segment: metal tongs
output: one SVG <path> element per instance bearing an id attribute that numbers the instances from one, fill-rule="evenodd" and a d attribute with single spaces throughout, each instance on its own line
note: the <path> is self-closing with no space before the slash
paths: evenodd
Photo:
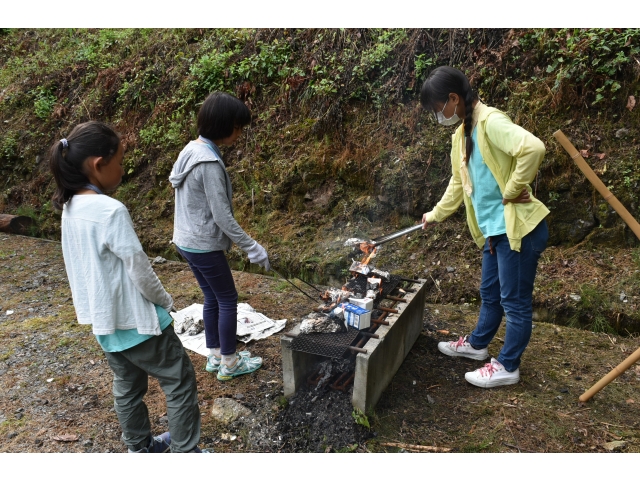
<path id="1" fill-rule="evenodd" d="M 313 297 L 293 283 L 293 282 L 283 275 L 271 265 L 269 270 L 271 270 L 298 290 L 306 296 L 313 301 L 317 303 L 318 299 Z M 311 284 L 297 277 L 293 276 L 293 278 L 299 280 L 304 283 L 311 287 L 318 292 L 322 294 L 322 291 Z"/>
<path id="2" fill-rule="evenodd" d="M 364 242 L 371 246 L 376 247 L 395 239 L 413 232 L 422 229 L 424 224 L 421 223 L 404 229 L 391 234 L 386 235 Z"/>

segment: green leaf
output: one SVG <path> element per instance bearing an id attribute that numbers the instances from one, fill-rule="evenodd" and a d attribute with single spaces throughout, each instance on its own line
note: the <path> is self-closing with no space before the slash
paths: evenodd
<path id="1" fill-rule="evenodd" d="M 370 425 L 369 421 L 367 417 L 362 411 L 358 409 L 354 409 L 352 413 L 352 416 L 357 424 L 361 425 L 369 429 Z"/>

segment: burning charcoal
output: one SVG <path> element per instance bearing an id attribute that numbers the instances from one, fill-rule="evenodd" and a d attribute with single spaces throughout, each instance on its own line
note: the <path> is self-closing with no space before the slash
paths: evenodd
<path id="1" fill-rule="evenodd" d="M 187 334 L 192 336 L 201 333 L 204 329 L 204 322 L 202 318 L 198 318 L 193 321 L 193 323 L 186 331 Z"/>
<path id="2" fill-rule="evenodd" d="M 367 275 L 370 271 L 370 267 L 366 265 L 364 265 L 360 262 L 356 261 L 354 261 L 349 269 L 351 272 L 358 273 L 365 275 Z"/>
<path id="3" fill-rule="evenodd" d="M 375 268 L 373 268 L 370 272 L 381 277 L 388 281 L 390 280 L 391 276 L 392 275 L 388 272 L 379 270 Z"/>

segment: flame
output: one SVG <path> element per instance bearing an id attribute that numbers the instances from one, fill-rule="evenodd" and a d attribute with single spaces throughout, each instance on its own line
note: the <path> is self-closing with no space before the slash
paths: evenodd
<path id="1" fill-rule="evenodd" d="M 361 263 L 363 265 L 367 265 L 370 261 L 375 256 L 377 249 L 376 247 L 372 245 L 365 242 L 364 242 L 359 245 L 361 251 L 365 253 L 366 256 L 363 259 Z"/>

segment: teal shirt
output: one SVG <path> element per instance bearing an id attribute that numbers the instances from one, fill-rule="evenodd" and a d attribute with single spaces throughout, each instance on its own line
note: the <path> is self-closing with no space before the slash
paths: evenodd
<path id="1" fill-rule="evenodd" d="M 468 164 L 468 169 L 472 187 L 472 191 L 471 198 L 479 228 L 485 238 L 506 233 L 506 226 L 504 216 L 504 206 L 502 202 L 503 197 L 497 182 L 486 164 L 478 147 L 477 134 L 477 128 L 472 132 L 473 147 L 470 160 Z"/>
<path id="2" fill-rule="evenodd" d="M 210 250 L 201 250 L 183 247 L 182 246 L 178 246 L 181 250 L 192 253 L 209 253 L 212 251 Z"/>
<path id="3" fill-rule="evenodd" d="M 133 347 L 153 337 L 153 335 L 140 335 L 136 328 L 125 330 L 116 330 L 113 334 L 107 335 L 96 335 L 97 340 L 105 352 L 120 352 Z M 161 330 L 163 330 L 171 324 L 173 319 L 165 309 L 155 304 L 155 306 Z"/>

